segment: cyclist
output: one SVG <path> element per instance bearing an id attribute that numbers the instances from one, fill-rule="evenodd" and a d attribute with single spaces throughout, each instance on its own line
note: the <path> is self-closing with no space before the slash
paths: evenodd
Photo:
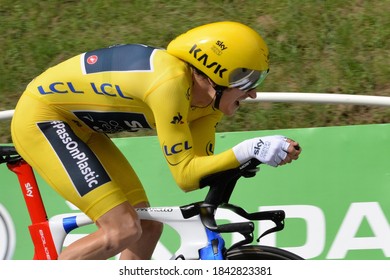
<path id="1" fill-rule="evenodd" d="M 97 224 L 97 230 L 67 247 L 58 259 L 106 259 L 121 253 L 121 259 L 150 259 L 163 228 L 159 223 L 139 220 L 134 208 L 149 206 L 143 186 L 129 163 L 106 134 L 124 131 L 136 131 L 140 129 L 156 129 L 161 149 L 177 184 L 186 192 L 199 188 L 199 180 L 206 175 L 236 167 L 250 158 L 256 158 L 266 164 L 276 167 L 297 159 L 301 151 L 297 142 L 280 135 L 248 139 L 221 153 L 214 155 L 215 129 L 222 116 L 234 114 L 243 99 L 256 97 L 256 89 L 264 80 L 269 70 L 267 46 L 259 34 L 249 27 L 238 22 L 216 22 L 194 28 L 172 40 L 165 49 L 135 44 L 119 45 L 83 53 L 50 68 L 30 82 L 17 104 L 11 125 L 12 139 L 19 153 L 58 193 L 88 215 Z"/>

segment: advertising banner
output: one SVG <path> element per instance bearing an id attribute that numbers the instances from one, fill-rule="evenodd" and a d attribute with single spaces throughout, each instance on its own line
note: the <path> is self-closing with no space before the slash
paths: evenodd
<path id="1" fill-rule="evenodd" d="M 390 259 L 390 166 L 388 162 L 390 155 L 390 124 L 314 128 L 222 133 L 217 134 L 215 153 L 219 153 L 248 138 L 270 135 L 284 135 L 298 141 L 303 149 L 300 159 L 288 165 L 276 168 L 261 164 L 259 173 L 254 178 L 244 178 L 238 182 L 236 189 L 232 196 L 231 203 L 238 205 L 250 212 L 280 209 L 286 211 L 285 230 L 261 238 L 261 244 L 281 247 L 308 259 L 321 260 L 359 259 L 368 260 Z M 175 185 L 158 143 L 157 137 L 143 137 L 115 138 L 115 142 L 131 163 L 142 181 L 153 206 L 179 206 L 204 199 L 207 189 L 184 193 Z M 0 259 L 24 260 L 33 258 L 33 249 L 28 230 L 30 220 L 16 176 L 4 164 L 0 166 Z M 74 207 L 65 201 L 37 176 L 48 216 L 77 211 Z M 154 254 L 154 259 L 168 259 L 179 245 L 178 235 L 170 227 L 165 227 L 163 235 Z M 65 241 L 65 245 L 95 229 L 92 225 L 70 233 Z M 257 222 L 255 232 L 255 239 L 271 225 L 266 222 Z M 221 210 L 218 214 L 219 219 L 228 221 L 234 219 L 226 212 Z M 236 242 L 241 237 L 227 234 L 226 239 L 228 243 Z"/>

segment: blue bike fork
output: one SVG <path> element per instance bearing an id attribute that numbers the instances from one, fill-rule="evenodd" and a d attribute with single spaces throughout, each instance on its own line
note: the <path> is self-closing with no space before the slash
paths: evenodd
<path id="1" fill-rule="evenodd" d="M 199 255 L 201 260 L 224 260 L 225 242 L 221 235 L 206 228 L 206 232 L 208 241 L 208 245 L 205 247 L 199 250 Z"/>

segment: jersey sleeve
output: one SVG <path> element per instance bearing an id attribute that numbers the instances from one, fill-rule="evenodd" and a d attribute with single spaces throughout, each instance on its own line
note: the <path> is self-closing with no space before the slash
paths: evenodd
<path id="1" fill-rule="evenodd" d="M 220 171 L 236 167 L 239 165 L 231 149 L 214 156 L 213 151 L 215 143 L 215 127 L 221 116 L 219 112 L 202 117 L 190 123 L 188 122 L 189 98 L 189 81 L 185 81 L 183 77 L 178 78 L 160 85 L 153 93 L 148 96 L 146 101 L 153 111 L 156 123 L 156 128 L 161 149 L 175 180 L 179 187 L 185 191 L 190 191 L 199 188 L 199 182 L 202 177 Z"/>

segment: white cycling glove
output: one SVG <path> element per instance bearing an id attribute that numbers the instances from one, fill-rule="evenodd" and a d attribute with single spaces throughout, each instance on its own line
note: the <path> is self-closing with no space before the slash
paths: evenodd
<path id="1" fill-rule="evenodd" d="M 250 139 L 244 141 L 238 144 L 232 148 L 235 155 L 238 161 L 242 164 L 252 158 L 256 158 L 261 162 L 269 165 L 274 167 L 278 166 L 279 163 L 286 158 L 287 154 L 287 150 L 290 144 L 286 141 L 286 137 L 279 135 L 274 136 L 268 136 Z"/>

